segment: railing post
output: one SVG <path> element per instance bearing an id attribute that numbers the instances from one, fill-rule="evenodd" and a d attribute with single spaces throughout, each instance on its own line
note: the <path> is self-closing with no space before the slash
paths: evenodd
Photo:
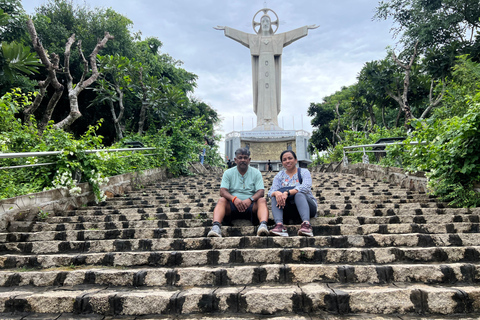
<path id="1" fill-rule="evenodd" d="M 348 165 L 348 159 L 346 155 L 345 148 L 343 148 L 343 156 L 344 154 L 343 158 L 343 162 L 345 167 L 349 166 Z"/>
<path id="2" fill-rule="evenodd" d="M 363 147 L 363 151 L 362 162 L 366 164 L 369 164 L 369 158 L 367 154 L 366 155 L 366 151 L 365 147 Z"/>

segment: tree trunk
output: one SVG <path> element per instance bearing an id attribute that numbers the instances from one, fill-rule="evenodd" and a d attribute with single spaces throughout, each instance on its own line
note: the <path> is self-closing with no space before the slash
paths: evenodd
<path id="1" fill-rule="evenodd" d="M 385 107 L 386 106 L 382 105 L 382 122 L 384 127 L 388 130 L 389 128 L 385 120 Z"/>
<path id="2" fill-rule="evenodd" d="M 47 110 L 38 126 L 38 131 L 39 135 L 42 135 L 45 128 L 51 118 L 51 116 L 64 90 L 64 86 L 58 81 L 56 72 L 59 68 L 59 57 L 54 53 L 51 54 L 51 61 L 47 56 L 46 50 L 44 48 L 39 39 L 32 20 L 28 18 L 27 23 L 27 28 L 35 51 L 36 51 L 47 71 L 47 79 L 42 82 L 39 82 L 40 94 L 35 99 L 31 108 L 27 109 L 24 116 L 30 118 L 30 116 L 39 106 L 44 98 L 45 92 L 49 85 L 51 84 L 55 91 L 54 95 L 50 98 L 47 108 Z"/>
<path id="3" fill-rule="evenodd" d="M 369 104 L 368 106 L 367 106 L 370 117 L 370 121 L 371 121 L 372 128 L 377 124 L 376 121 L 375 115 L 374 113 L 373 106 Z"/>
<path id="4" fill-rule="evenodd" d="M 395 127 L 398 127 L 401 114 L 402 114 L 403 109 L 400 107 L 399 106 L 398 111 L 395 123 Z"/>
<path id="5" fill-rule="evenodd" d="M 29 125 L 31 125 L 31 116 L 38 108 L 41 103 L 41 102 L 45 96 L 46 90 L 50 84 L 51 80 L 48 76 L 47 79 L 43 81 L 38 81 L 39 91 L 35 98 L 33 102 L 29 107 L 25 108 L 23 112 L 24 116 L 24 122 Z"/>
<path id="6" fill-rule="evenodd" d="M 106 32 L 103 39 L 99 41 L 92 52 L 89 57 L 90 59 L 91 74 L 89 78 L 85 80 L 85 78 L 89 70 L 88 65 L 89 65 L 88 61 L 84 57 L 81 45 L 81 41 L 79 41 L 77 45 L 79 50 L 79 53 L 84 65 L 84 70 L 80 80 L 74 88 L 73 83 L 73 78 L 70 72 L 70 56 L 71 52 L 70 49 L 73 42 L 68 41 L 66 45 L 64 66 L 67 76 L 67 80 L 68 96 L 70 104 L 70 113 L 66 118 L 54 125 L 58 129 L 62 129 L 72 124 L 77 119 L 82 116 L 79 110 L 78 97 L 81 92 L 95 82 L 99 76 L 96 61 L 96 57 L 99 51 L 104 47 L 108 40 L 115 38 Z M 70 39 L 74 40 L 75 35 L 72 35 Z"/>
<path id="7" fill-rule="evenodd" d="M 445 91 L 445 84 L 446 83 L 442 82 L 442 91 L 440 95 L 434 100 L 433 97 L 433 93 L 434 81 L 433 78 L 431 81 L 431 85 L 429 95 L 429 105 L 425 111 L 422 114 L 420 118 L 421 119 L 425 119 L 428 114 L 431 110 L 432 109 L 439 105 L 443 98 Z"/>
<path id="8" fill-rule="evenodd" d="M 414 48 L 414 52 L 412 56 L 408 65 L 401 62 L 397 57 L 393 51 L 392 53 L 392 57 L 395 62 L 403 69 L 405 73 L 403 89 L 403 93 L 400 98 L 400 96 L 390 96 L 398 102 L 400 106 L 403 110 L 405 114 L 405 126 L 407 129 L 411 129 L 410 122 L 414 118 L 411 112 L 411 109 L 408 103 L 408 93 L 410 82 L 410 75 L 413 64 L 416 58 L 417 54 L 418 41 L 417 41 Z M 390 93 L 386 92 L 390 95 Z"/>
<path id="9" fill-rule="evenodd" d="M 31 108 L 26 109 L 24 115 L 25 119 L 30 118 L 30 116 L 39 106 L 45 95 L 45 91 L 50 83 L 56 91 L 49 101 L 43 117 L 38 126 L 39 135 L 41 135 L 51 119 L 53 113 L 57 104 L 63 93 L 64 86 L 58 82 L 56 71 L 59 69 L 59 60 L 58 55 L 51 53 L 51 61 L 47 56 L 46 51 L 43 47 L 39 39 L 32 20 L 30 18 L 27 22 L 27 29 L 30 35 L 33 46 L 40 58 L 48 73 L 47 79 L 39 83 L 40 93 L 36 98 Z M 73 79 L 69 70 L 70 64 L 70 51 L 71 47 L 75 41 L 74 33 L 68 40 L 65 47 L 65 58 L 64 67 L 67 77 L 68 94 L 70 105 L 70 113 L 65 119 L 54 125 L 58 129 L 68 126 L 81 116 L 78 105 L 78 96 L 84 89 L 92 84 L 98 78 L 99 74 L 96 64 L 96 57 L 100 49 L 103 48 L 108 40 L 114 38 L 106 31 L 104 38 L 98 42 L 90 56 L 90 63 L 92 71 L 92 75 L 86 80 L 84 80 L 88 70 L 88 63 L 83 55 L 81 48 L 81 41 L 78 45 L 81 58 L 82 57 L 84 65 L 84 71 L 81 79 L 77 85 L 73 87 Z"/>
<path id="10" fill-rule="evenodd" d="M 143 81 L 143 68 L 140 68 L 139 73 L 139 80 L 142 90 L 142 100 L 141 109 L 139 117 L 138 128 L 138 134 L 141 135 L 143 134 L 143 130 L 146 116 L 146 111 L 148 107 L 149 104 L 147 100 L 147 89 Z"/>

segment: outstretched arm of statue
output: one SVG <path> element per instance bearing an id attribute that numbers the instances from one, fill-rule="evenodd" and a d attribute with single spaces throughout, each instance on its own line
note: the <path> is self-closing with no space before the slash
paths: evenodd
<path id="1" fill-rule="evenodd" d="M 224 26 L 226 27 L 220 27 L 224 29 L 217 29 L 220 30 L 224 30 L 225 32 L 225 36 L 234 40 L 249 48 L 249 34 L 239 30 Z"/>
<path id="2" fill-rule="evenodd" d="M 212 28 L 215 28 L 213 29 L 220 30 L 225 30 L 225 26 L 217 26 Z"/>
<path id="3" fill-rule="evenodd" d="M 320 26 L 315 24 L 313 25 L 309 25 L 308 24 L 307 29 L 315 29 L 319 27 Z"/>

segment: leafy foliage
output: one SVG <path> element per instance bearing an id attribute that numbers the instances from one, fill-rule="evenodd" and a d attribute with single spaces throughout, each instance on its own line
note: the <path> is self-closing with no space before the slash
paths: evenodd
<path id="1" fill-rule="evenodd" d="M 14 78 L 18 72 L 22 72 L 28 74 L 38 73 L 37 67 L 43 66 L 42 65 L 37 56 L 36 53 L 31 53 L 29 48 L 15 42 L 8 43 L 3 41 L 0 45 L 1 52 L 0 56 L 3 58 L 2 69 L 3 74 L 0 74 L 0 76 L 6 76 L 10 81 Z"/>
<path id="2" fill-rule="evenodd" d="M 411 171 L 426 171 L 432 193 L 456 206 L 480 206 L 480 198 L 473 188 L 479 182 L 480 161 L 478 157 L 479 141 L 478 105 L 480 101 L 480 33 L 480 2 L 468 0 L 386 0 L 380 2 L 376 9 L 375 19 L 392 19 L 394 35 L 399 37 L 403 51 L 396 56 L 391 49 L 387 49 L 387 57 L 382 60 L 367 62 L 358 75 L 356 83 L 324 98 L 321 104 L 312 103 L 308 114 L 315 117 L 311 124 L 316 128 L 312 136 L 310 150 L 319 153 L 315 163 L 342 160 L 344 146 L 371 144 L 381 137 L 409 136 L 405 144 L 387 147 L 388 153 L 381 161 L 382 165 L 403 167 Z M 361 154 L 348 154 L 349 162 L 362 162 Z M 407 133 L 398 127 L 402 119 L 406 128 L 413 131 Z M 415 141 L 426 141 L 427 145 L 406 145 Z M 369 161 L 373 161 L 373 154 L 369 154 Z"/>
<path id="3" fill-rule="evenodd" d="M 0 178 L 2 185 L 0 192 L 0 199 L 12 197 L 23 194 L 31 193 L 53 188 L 67 188 L 71 194 L 77 194 L 81 191 L 76 182 L 88 182 L 92 187 L 98 202 L 106 198 L 101 190 L 101 185 L 107 181 L 105 177 L 131 172 L 160 167 L 167 168 L 170 173 L 177 175 L 188 173 L 189 162 L 198 161 L 198 155 L 204 143 L 204 136 L 205 120 L 197 117 L 187 120 L 178 119 L 174 120 L 157 132 L 140 136 L 135 134 L 129 135 L 110 148 L 124 148 L 123 142 L 135 140 L 141 142 L 147 147 L 156 148 L 147 155 L 141 152 L 108 152 L 103 143 L 103 136 L 96 134 L 100 128 L 102 121 L 89 128 L 87 132 L 78 138 L 62 130 L 55 129 L 51 124 L 47 127 L 41 139 L 37 134 L 35 127 L 35 119 L 32 119 L 33 126 L 25 126 L 15 117 L 16 113 L 30 104 L 32 95 L 25 95 L 17 90 L 0 98 L 0 151 L 5 153 L 35 151 L 53 151 L 62 150 L 61 154 L 39 158 L 26 158 L 4 159 L 0 160 L 0 166 L 4 167 L 8 166 L 27 165 L 42 163 L 55 163 L 47 166 L 0 170 Z M 219 156 L 209 155 L 211 165 L 219 161 Z M 95 149 L 106 150 L 98 153 L 89 153 L 85 151 Z M 215 146 L 211 152 L 216 152 Z M 10 174 L 14 169 L 15 175 Z"/>
<path id="4" fill-rule="evenodd" d="M 453 69 L 451 77 L 445 81 L 447 86 L 444 102 L 444 105 L 434 111 L 435 118 L 447 119 L 453 116 L 463 116 L 467 111 L 470 105 L 470 102 L 480 102 L 480 64 L 475 62 L 467 55 L 462 55 L 457 58 L 457 62 Z"/>
<path id="5" fill-rule="evenodd" d="M 314 164 L 333 162 L 338 162 L 343 160 L 343 147 L 349 146 L 373 144 L 382 138 L 401 137 L 406 135 L 404 127 L 400 127 L 391 129 L 387 129 L 383 127 L 374 126 L 370 132 L 355 131 L 347 130 L 343 132 L 344 138 L 341 143 L 336 144 L 335 146 L 331 146 L 327 148 L 326 152 L 321 155 L 318 153 L 317 159 Z M 362 162 L 362 153 L 353 153 L 348 155 L 349 162 L 352 163 Z M 370 163 L 376 162 L 374 153 L 367 153 Z"/>
<path id="6" fill-rule="evenodd" d="M 428 171 L 429 185 L 433 193 L 454 206 L 470 206 L 474 207 L 480 205 L 480 198 L 474 191 L 474 185 L 480 181 L 480 138 L 480 102 L 473 102 L 464 116 L 445 119 L 429 119 L 425 121 L 417 121 L 413 123 L 416 129 L 409 138 L 405 140 L 404 145 L 393 147 L 390 152 L 391 156 L 401 158 L 404 167 L 410 171 Z M 426 141 L 427 145 L 409 145 L 409 142 Z"/>

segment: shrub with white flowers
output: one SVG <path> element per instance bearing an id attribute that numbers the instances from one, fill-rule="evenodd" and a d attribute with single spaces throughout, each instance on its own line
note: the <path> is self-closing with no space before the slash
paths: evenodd
<path id="1" fill-rule="evenodd" d="M 77 186 L 73 179 L 72 174 L 70 171 L 66 170 L 62 172 L 57 172 L 52 183 L 53 187 L 56 188 L 63 188 L 68 189 L 70 195 L 75 196 L 80 194 L 81 192 L 81 188 Z"/>

